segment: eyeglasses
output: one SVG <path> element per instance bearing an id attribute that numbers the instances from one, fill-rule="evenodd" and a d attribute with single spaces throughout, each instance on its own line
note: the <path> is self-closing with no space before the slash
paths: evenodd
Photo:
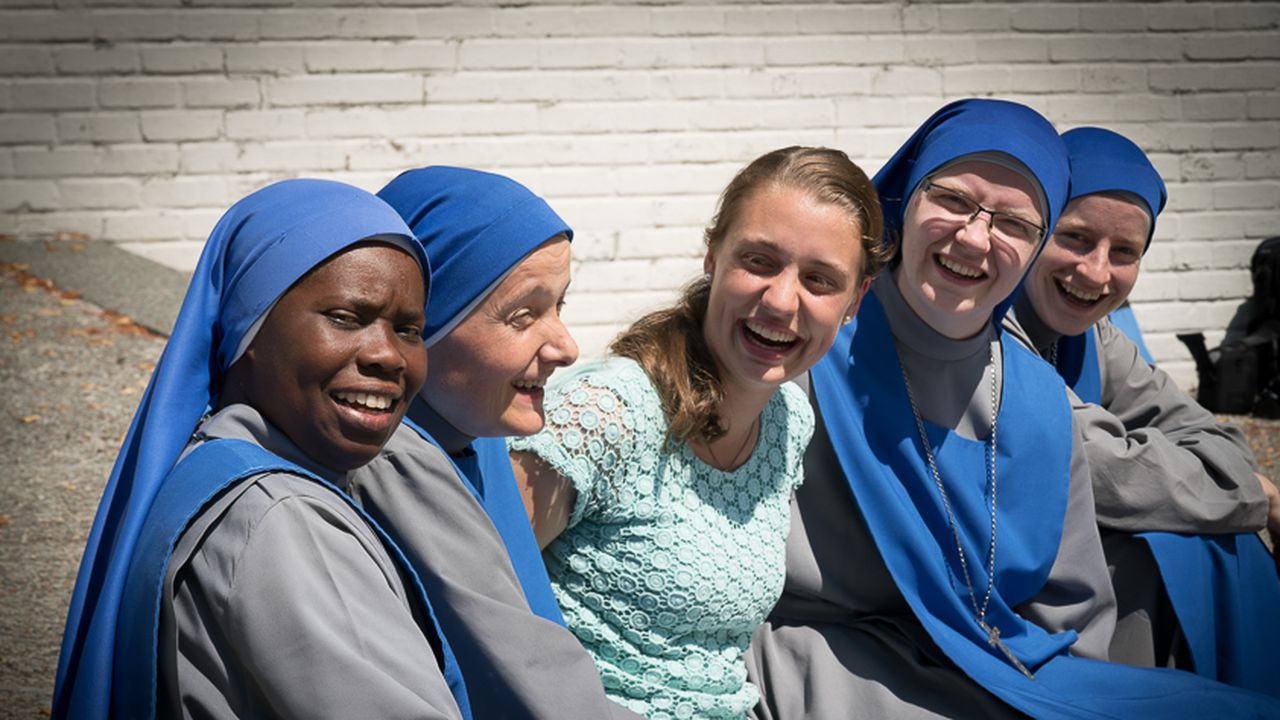
<path id="1" fill-rule="evenodd" d="M 983 212 L 989 216 L 988 229 L 992 236 L 1007 243 L 1021 243 L 1038 244 L 1045 234 L 1045 228 L 1030 221 L 1010 214 L 992 210 L 984 207 L 970 197 L 958 191 L 935 183 L 927 179 L 922 182 L 924 198 L 942 217 L 966 225 L 973 222 Z"/>

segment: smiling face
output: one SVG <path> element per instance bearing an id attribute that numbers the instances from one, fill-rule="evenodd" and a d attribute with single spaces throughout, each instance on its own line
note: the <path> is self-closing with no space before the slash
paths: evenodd
<path id="1" fill-rule="evenodd" d="M 462 322 L 431 348 L 432 372 L 421 393 L 433 410 L 452 426 L 471 438 L 534 434 L 543 427 L 543 387 L 554 370 L 574 363 L 579 349 L 559 317 L 570 278 L 570 242 L 559 235 L 530 252 Z"/>
<path id="2" fill-rule="evenodd" d="M 1092 194 L 1075 199 L 1069 203 L 1045 249 L 1032 269 L 1025 287 L 1037 314 L 1047 326 L 1059 334 L 1071 336 L 1080 334 L 1121 305 L 1128 296 L 1137 280 L 1150 226 L 1149 216 L 1142 206 L 1120 194 Z"/>
<path id="3" fill-rule="evenodd" d="M 712 277 L 704 331 L 705 339 L 720 369 L 726 393 L 733 388 L 771 394 L 778 385 L 807 371 L 830 347 L 842 321 L 853 315 L 867 283 L 860 282 L 862 251 L 858 224 L 848 211 L 834 204 L 820 202 L 801 189 L 773 184 L 753 192 L 743 204 L 725 236 L 705 257 L 704 268 Z"/>
<path id="4" fill-rule="evenodd" d="M 338 471 L 348 471 L 373 460 L 399 424 L 411 399 L 424 380 L 428 360 L 421 335 L 425 320 L 422 272 L 413 258 L 404 251 L 386 244 L 360 244 L 337 254 L 305 275 L 278 300 L 242 357 L 229 370 L 222 403 L 249 403 L 319 465 Z"/>
<path id="5" fill-rule="evenodd" d="M 901 261 L 893 273 L 896 283 L 910 307 L 922 319 L 945 336 L 958 339 L 975 335 L 989 320 L 996 305 L 1013 292 L 1036 251 L 1035 241 L 1006 242 L 991 234 L 989 214 L 981 212 L 971 221 L 955 220 L 953 214 L 933 203 L 919 187 L 909 201 L 903 223 Z M 1035 185 L 1021 173 L 994 163 L 979 161 L 961 161 L 929 176 L 934 185 L 978 203 L 983 207 L 1021 219 L 1033 225 L 1043 225 L 1043 217 L 1037 206 Z"/>

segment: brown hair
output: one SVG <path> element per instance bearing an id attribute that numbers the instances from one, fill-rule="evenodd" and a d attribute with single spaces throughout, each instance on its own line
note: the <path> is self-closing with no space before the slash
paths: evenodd
<path id="1" fill-rule="evenodd" d="M 657 389 L 668 422 L 667 441 L 712 441 L 726 433 L 717 412 L 724 393 L 713 356 L 704 339 L 703 327 L 710 296 L 710 280 L 702 277 L 686 285 L 676 306 L 646 314 L 613 340 L 610 352 L 633 359 L 642 366 Z M 722 193 L 710 227 L 705 230 L 704 237 L 708 250 L 713 252 L 724 239 L 744 205 L 757 190 L 771 185 L 800 189 L 819 201 L 844 208 L 856 223 L 862 248 L 861 278 L 874 277 L 893 255 L 892 247 L 882 241 L 883 220 L 877 193 L 866 174 L 841 151 L 825 148 L 791 146 L 764 154 L 739 171 Z"/>

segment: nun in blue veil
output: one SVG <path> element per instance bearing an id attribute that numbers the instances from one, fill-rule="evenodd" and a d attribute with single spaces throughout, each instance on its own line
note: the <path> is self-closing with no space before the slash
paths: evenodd
<path id="1" fill-rule="evenodd" d="M 964 100 L 947 105 L 927 120 L 874 178 L 884 206 L 887 242 L 900 242 L 892 271 L 876 280 L 857 317 L 809 376 L 819 424 L 805 460 L 806 481 L 795 497 L 783 596 L 749 651 L 749 672 L 762 691 L 759 718 L 936 717 L 1033 717 L 1264 716 L 1280 709 L 1265 698 L 1173 671 L 1132 668 L 1105 662 L 1115 622 L 1114 601 L 1093 511 L 1093 496 L 1065 387 L 1049 366 L 1001 331 L 999 320 L 1066 201 L 1069 181 L 1067 151 L 1050 123 L 1027 107 L 997 100 Z"/>
<path id="2" fill-rule="evenodd" d="M 117 458 L 86 547 L 71 605 L 57 674 L 53 717 L 407 716 L 441 718 L 469 717 L 466 694 L 448 645 L 434 622 L 431 604 L 399 550 L 344 491 L 351 470 L 373 459 L 393 434 L 427 370 L 422 335 L 428 266 L 424 253 L 396 212 L 367 192 L 337 182 L 288 179 L 248 195 L 225 213 L 206 243 L 176 323 Z"/>
<path id="3" fill-rule="evenodd" d="M 1268 526 L 1268 512 L 1279 499 L 1269 480 L 1259 475 L 1250 447 L 1238 428 L 1221 422 L 1176 387 L 1108 317 L 1132 290 L 1167 196 L 1162 179 L 1140 148 L 1123 136 L 1103 128 L 1083 127 L 1062 134 L 1071 160 L 1072 194 L 1052 238 L 1030 273 L 1005 324 L 1051 362 L 1084 404 L 1075 408 L 1090 468 L 1105 551 L 1113 573 L 1120 617 L 1111 652 L 1112 660 L 1141 665 L 1175 666 L 1246 688 L 1278 695 L 1273 669 L 1280 660 L 1280 588 L 1271 557 L 1255 533 Z"/>
<path id="4" fill-rule="evenodd" d="M 569 279 L 571 229 L 544 200 L 508 177 L 464 168 L 434 166 L 403 172 L 378 193 L 404 218 L 429 257 L 433 271 L 425 333 L 432 363 L 427 381 L 409 408 L 406 424 L 418 434 L 413 447 L 388 446 L 385 455 L 356 473 L 351 493 L 401 543 L 432 597 L 442 598 L 438 619 L 457 652 L 460 670 L 470 686 L 485 688 L 471 698 L 477 717 L 635 717 L 608 701 L 594 663 L 565 626 L 511 469 L 504 436 L 533 434 L 543 427 L 542 388 L 551 373 L 575 361 L 578 349 L 559 317 Z"/>

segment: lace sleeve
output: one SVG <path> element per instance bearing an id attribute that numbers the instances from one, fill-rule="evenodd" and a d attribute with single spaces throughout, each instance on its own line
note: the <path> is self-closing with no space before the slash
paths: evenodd
<path id="1" fill-rule="evenodd" d="M 575 378 L 565 385 L 548 390 L 546 401 L 546 425 L 542 431 L 532 436 L 510 439 L 510 450 L 529 452 L 538 456 L 571 482 L 578 493 L 568 526 L 573 527 L 585 517 L 603 512 L 615 501 L 630 475 L 630 468 L 635 465 L 637 428 L 642 413 L 637 413 L 628 401 L 626 389 L 605 379 L 588 375 Z"/>
<path id="2" fill-rule="evenodd" d="M 787 433 L 786 462 L 791 474 L 791 492 L 796 491 L 804 481 L 803 461 L 805 453 L 814 433 L 815 427 L 815 416 L 806 391 L 797 384 L 789 382 L 783 384 L 778 391 L 783 401 L 787 417 Z"/>

